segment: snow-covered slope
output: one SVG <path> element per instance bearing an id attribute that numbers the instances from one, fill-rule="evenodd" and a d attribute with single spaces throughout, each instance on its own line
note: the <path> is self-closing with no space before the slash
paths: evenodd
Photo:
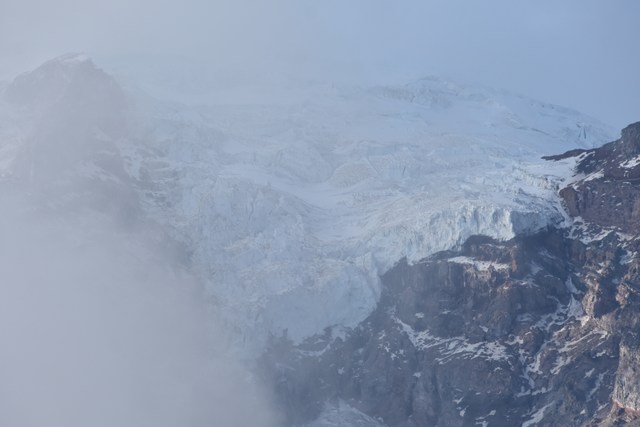
<path id="1" fill-rule="evenodd" d="M 294 341 L 332 326 L 354 326 L 374 308 L 379 293 L 378 276 L 404 256 L 413 262 L 442 249 L 453 248 L 473 233 L 507 240 L 517 232 L 538 229 L 563 218 L 555 193 L 560 182 L 570 171 L 566 164 L 543 162 L 540 156 L 579 147 L 588 147 L 613 139 L 611 130 L 595 120 L 566 109 L 490 89 L 463 86 L 431 77 L 405 86 L 365 88 L 312 85 L 298 88 L 286 101 L 263 104 L 216 105 L 189 107 L 130 94 L 126 108 L 114 101 L 110 108 L 127 112 L 125 133 L 96 132 L 112 123 L 92 122 L 92 130 L 117 148 L 128 177 L 117 179 L 136 189 L 144 213 L 168 228 L 187 246 L 192 269 L 205 281 L 215 311 L 229 325 L 242 349 L 252 352 L 260 349 L 268 335 L 286 332 Z M 11 176 L 31 136 L 20 124 L 25 110 L 5 95 L 0 153 L 0 175 Z M 71 61 L 66 56 L 58 65 L 104 75 L 83 58 Z M 42 68 L 15 80 L 24 86 L 42 80 Z"/>

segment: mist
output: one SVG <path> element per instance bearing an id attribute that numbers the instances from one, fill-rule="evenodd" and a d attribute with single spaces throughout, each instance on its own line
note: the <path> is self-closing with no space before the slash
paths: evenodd
<path id="1" fill-rule="evenodd" d="M 131 101 L 114 80 L 87 60 L 70 58 L 46 63 L 36 71 L 16 79 L 0 96 L 0 348 L 0 425 L 15 427 L 49 426 L 53 427 L 110 426 L 136 427 L 233 426 L 273 426 L 276 419 L 268 396 L 248 367 L 231 352 L 227 330 L 218 323 L 215 308 L 205 299 L 202 280 L 190 271 L 188 250 L 167 227 L 155 221 L 144 208 L 144 185 L 130 173 L 126 149 L 133 149 L 138 133 L 129 116 Z"/>
<path id="2" fill-rule="evenodd" d="M 107 217 L 96 216 L 80 218 L 68 213 L 62 215 L 38 208 L 19 197 L 3 198 L 0 222 L 0 270 L 3 276 L 0 291 L 0 425 L 16 427 L 48 426 L 52 427 L 111 426 L 135 427 L 222 426 L 272 426 L 275 419 L 269 408 L 268 399 L 250 378 L 247 370 L 229 355 L 223 340 L 224 332 L 218 328 L 207 313 L 197 282 L 186 273 L 167 245 L 161 244 L 156 231 L 142 225 L 124 230 Z"/>
<path id="3" fill-rule="evenodd" d="M 640 38 L 640 30 L 633 19 L 640 13 L 640 5 L 632 0 L 609 2 L 574 0 L 561 2 L 545 1 L 531 3 L 494 0 L 486 2 L 413 0 L 398 3 L 380 0 L 324 1 L 320 2 L 284 0 L 262 2 L 256 0 L 163 2 L 139 1 L 84 2 L 31 0 L 25 1 L 3 0 L 0 15 L 0 78 L 8 79 L 52 57 L 71 51 L 83 51 L 101 59 L 100 63 L 136 76 L 139 83 L 154 79 L 159 86 L 173 86 L 186 92 L 207 93 L 200 100 L 215 101 L 222 89 L 268 81 L 314 80 L 363 84 L 402 83 L 430 75 L 444 75 L 464 82 L 485 84 L 518 92 L 541 100 L 571 107 L 620 128 L 640 115 L 640 87 L 635 74 L 640 60 L 624 47 Z"/>
<path id="4" fill-rule="evenodd" d="M 438 199 L 437 186 L 424 172 L 452 173 L 441 182 L 461 184 L 452 197 L 482 199 L 491 185 L 508 195 L 520 182 L 519 169 L 502 158 L 514 149 L 539 140 L 550 155 L 566 144 L 607 142 L 598 119 L 619 129 L 640 116 L 640 57 L 627 47 L 640 38 L 638 1 L 544 0 L 533 3 L 508 1 L 271 0 L 101 1 L 1 0 L 0 5 L 0 351 L 0 425 L 14 427 L 273 427 L 283 422 L 273 384 L 263 385 L 253 369 L 235 354 L 249 347 L 262 351 L 266 340 L 282 332 L 283 340 L 317 327 L 317 332 L 367 314 L 379 294 L 376 251 L 395 262 L 411 250 L 424 256 L 425 224 L 439 224 L 424 216 L 423 206 L 447 206 L 445 213 L 432 214 L 443 221 L 442 245 L 462 239 L 446 227 L 470 223 L 486 230 L 474 211 Z M 513 111 L 489 97 L 465 98 L 464 83 L 523 93 L 543 103 L 519 99 Z M 444 103 L 402 103 L 432 85 Z M 282 106 L 277 102 L 304 90 L 321 100 Z M 325 182 L 343 197 L 362 184 L 347 202 L 313 193 Z M 491 184 L 468 174 L 493 173 L 496 168 L 510 176 Z M 476 170 L 455 162 L 451 153 L 463 149 L 477 157 L 466 159 Z M 449 97 L 460 106 L 461 117 L 448 116 Z M 413 88 L 401 86 L 432 75 L 443 76 Z M 215 299 L 227 303 L 224 324 L 216 311 Z M 466 136 L 465 122 L 472 131 L 478 123 L 487 134 Z M 504 217 L 480 208 L 499 228 Z M 546 102 L 571 107 L 588 116 L 556 109 Z M 338 224 L 352 213 L 341 208 L 354 205 L 353 224 Z M 92 59 L 60 54 L 83 51 Z M 430 153 L 420 148 L 438 142 Z M 380 213 L 380 200 L 391 210 Z M 352 102 L 338 103 L 356 92 Z"/>

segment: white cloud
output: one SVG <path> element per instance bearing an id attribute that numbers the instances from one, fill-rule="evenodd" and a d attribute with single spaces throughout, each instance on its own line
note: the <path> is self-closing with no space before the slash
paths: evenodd
<path id="1" fill-rule="evenodd" d="M 28 205 L 16 206 L 13 198 L 13 207 L 4 202 L 0 222 L 0 270 L 3 274 L 0 289 L 0 425 L 16 427 L 126 427 L 271 426 L 274 420 L 266 398 L 257 385 L 247 382 L 248 376 L 242 365 L 229 356 L 206 314 L 196 286 L 162 247 L 158 247 L 142 230 L 124 233 L 103 220 L 75 222 L 26 213 Z"/>
<path id="2" fill-rule="evenodd" d="M 574 107 L 620 127 L 640 116 L 640 88 L 635 71 L 640 67 L 640 59 L 631 53 L 640 31 L 633 18 L 640 13 L 640 3 L 633 0 L 610 2 L 575 0 L 556 2 L 548 0 L 532 3 L 495 0 L 480 2 L 430 0 L 409 0 L 398 2 L 383 0 L 316 1 L 306 0 L 243 0 L 133 1 L 115 0 L 107 2 L 89 1 L 4 0 L 0 16 L 0 76 L 10 76 L 53 56 L 70 51 L 87 51 L 100 55 L 137 57 L 165 55 L 173 61 L 182 58 L 198 63 L 209 71 L 235 76 L 241 74 L 248 80 L 283 74 L 332 80 L 369 81 L 414 79 L 428 74 L 447 74 L 469 81 L 504 87 L 553 102 Z"/>

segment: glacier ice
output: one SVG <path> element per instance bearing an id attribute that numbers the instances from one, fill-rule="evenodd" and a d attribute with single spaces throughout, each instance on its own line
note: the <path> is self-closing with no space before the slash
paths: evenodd
<path id="1" fill-rule="evenodd" d="M 92 154 L 108 152 L 107 161 L 97 161 L 101 156 L 76 155 L 77 173 L 118 182 L 118 187 L 134 189 L 145 216 L 163 225 L 186 247 L 192 271 L 205 282 L 212 309 L 231 330 L 233 339 L 243 354 L 259 352 L 270 334 L 284 334 L 296 341 L 335 325 L 354 326 L 374 308 L 380 292 L 378 276 L 404 257 L 413 263 L 435 252 L 456 247 L 471 235 L 480 234 L 506 240 L 521 232 L 530 232 L 565 219 L 555 192 L 572 171 L 566 162 L 545 162 L 539 157 L 579 147 L 591 147 L 614 138 L 609 127 L 571 110 L 492 89 L 462 85 L 432 77 L 403 86 L 351 87 L 317 84 L 295 87 L 296 95 L 277 102 L 197 105 L 178 104 L 129 91 L 122 99 L 122 89 L 87 59 L 66 57 L 20 77 L 3 89 L 0 105 L 0 180 L 15 179 L 24 160 L 34 155 L 33 148 L 49 153 L 38 135 L 43 129 L 66 141 L 66 131 L 75 143 L 93 139 Z M 107 102 L 97 111 L 64 117 L 67 124 L 78 118 L 76 129 L 47 128 L 62 106 L 75 108 L 88 90 Z M 56 83 L 56 91 L 48 91 L 44 101 L 58 106 L 53 110 L 32 97 L 48 79 Z M 16 105 L 13 94 L 18 90 L 35 105 Z M 76 153 L 77 145 L 66 145 L 66 151 Z"/>

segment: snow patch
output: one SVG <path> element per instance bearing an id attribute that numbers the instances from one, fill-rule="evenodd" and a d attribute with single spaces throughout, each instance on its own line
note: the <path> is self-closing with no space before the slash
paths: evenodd
<path id="1" fill-rule="evenodd" d="M 396 317 L 394 320 L 400 326 L 401 330 L 405 333 L 416 349 L 423 350 L 436 347 L 440 356 L 435 359 L 439 364 L 443 364 L 453 359 L 470 359 L 481 358 L 493 361 L 509 361 L 509 356 L 506 348 L 500 343 L 496 341 L 484 341 L 473 343 L 469 342 L 465 337 L 441 338 L 432 335 L 428 330 L 417 332 L 411 327 Z"/>
<path id="2" fill-rule="evenodd" d="M 553 403 L 549 403 L 538 410 L 534 413 L 532 415 L 530 419 L 526 421 L 522 424 L 522 427 L 527 427 L 534 426 L 541 422 L 543 420 L 544 414 L 547 409 L 553 405 Z"/>
<path id="3" fill-rule="evenodd" d="M 507 271 L 511 269 L 508 264 L 487 261 L 477 260 L 469 257 L 461 256 L 457 257 L 449 258 L 448 261 L 454 263 L 470 265 L 474 266 L 478 271 Z"/>
<path id="4" fill-rule="evenodd" d="M 640 165 L 640 156 L 637 156 L 622 163 L 621 163 L 620 167 L 627 169 L 634 168 L 639 165 Z"/>
<path id="5" fill-rule="evenodd" d="M 344 401 L 340 401 L 335 405 L 327 405 L 319 418 L 312 422 L 304 425 L 303 427 L 384 427 L 386 425 L 371 417 L 370 417 L 354 408 Z"/>
<path id="6" fill-rule="evenodd" d="M 604 176 L 604 172 L 603 170 L 599 170 L 599 171 L 592 173 L 588 175 L 581 180 L 584 182 L 586 182 L 594 180 L 603 178 Z"/>

